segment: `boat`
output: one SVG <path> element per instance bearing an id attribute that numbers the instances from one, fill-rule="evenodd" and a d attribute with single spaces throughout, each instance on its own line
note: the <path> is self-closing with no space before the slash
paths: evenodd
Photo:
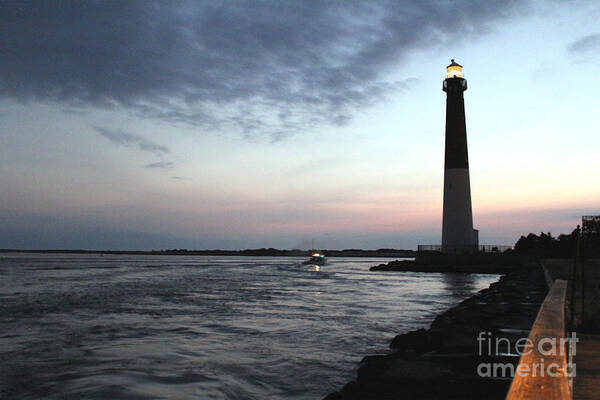
<path id="1" fill-rule="evenodd" d="M 326 255 L 321 252 L 316 252 L 312 254 L 310 259 L 304 262 L 304 264 L 317 265 L 325 265 L 327 260 L 325 256 Z"/>

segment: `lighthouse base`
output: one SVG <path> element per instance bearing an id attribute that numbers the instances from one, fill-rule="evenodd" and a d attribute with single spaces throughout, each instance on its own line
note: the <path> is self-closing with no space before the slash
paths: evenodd
<path id="1" fill-rule="evenodd" d="M 466 253 L 478 251 L 478 231 L 473 228 L 469 172 L 468 168 L 451 168 L 445 170 L 444 179 L 444 195 L 442 237 L 442 251 L 448 253 Z"/>

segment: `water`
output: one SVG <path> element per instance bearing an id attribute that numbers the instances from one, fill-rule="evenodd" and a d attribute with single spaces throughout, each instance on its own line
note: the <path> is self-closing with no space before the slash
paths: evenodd
<path id="1" fill-rule="evenodd" d="M 427 326 L 437 314 L 497 280 L 497 276 L 475 275 L 368 272 L 369 266 L 389 261 L 383 259 L 331 258 L 328 265 L 320 267 L 301 265 L 301 259 L 268 257 L 146 256 L 6 254 L 0 256 L 0 397 L 31 398 L 84 398 L 261 399 L 318 399 L 355 377 L 357 364 L 364 355 L 386 353 L 390 338 L 399 333 Z"/>

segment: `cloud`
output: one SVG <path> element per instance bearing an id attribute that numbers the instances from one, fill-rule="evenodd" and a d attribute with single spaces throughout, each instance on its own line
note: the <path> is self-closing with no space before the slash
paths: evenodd
<path id="1" fill-rule="evenodd" d="M 163 155 L 169 153 L 169 148 L 164 145 L 157 144 L 138 135 L 128 133 L 120 129 L 110 129 L 102 127 L 94 127 L 95 130 L 101 135 L 113 143 L 123 146 L 130 147 L 137 147 L 141 150 L 147 152 L 157 155 Z"/>
<path id="2" fill-rule="evenodd" d="M 526 11 L 528 2 L 492 0 L 479 2 L 401 1 L 326 1 L 152 2 L 131 0 L 123 2 L 0 2 L 0 35 L 3 39 L 3 54 L 0 66 L 0 96 L 21 101 L 33 100 L 59 102 L 70 108 L 102 107 L 108 109 L 124 108 L 142 117 L 193 125 L 205 131 L 235 130 L 247 138 L 265 135 L 275 141 L 320 125 L 346 125 L 356 112 L 412 88 L 416 82 L 415 78 L 389 79 L 389 73 L 416 50 L 441 48 L 447 44 L 475 38 L 489 31 L 491 24 Z"/>
<path id="3" fill-rule="evenodd" d="M 173 162 L 169 161 L 157 161 L 159 162 L 150 163 L 145 165 L 146 168 L 150 168 L 152 169 L 156 168 L 161 169 L 165 169 L 169 168 L 173 166 Z"/>
<path id="4" fill-rule="evenodd" d="M 570 54 L 577 55 L 583 53 L 587 53 L 593 51 L 600 50 L 600 34 L 595 34 L 582 37 L 570 43 L 567 48 Z"/>

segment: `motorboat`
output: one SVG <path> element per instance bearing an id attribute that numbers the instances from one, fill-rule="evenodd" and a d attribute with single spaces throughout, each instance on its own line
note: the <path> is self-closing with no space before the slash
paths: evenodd
<path id="1" fill-rule="evenodd" d="M 304 264 L 311 265 L 325 265 L 327 260 L 325 255 L 321 252 L 316 252 L 311 255 L 310 259 L 304 262 Z"/>

